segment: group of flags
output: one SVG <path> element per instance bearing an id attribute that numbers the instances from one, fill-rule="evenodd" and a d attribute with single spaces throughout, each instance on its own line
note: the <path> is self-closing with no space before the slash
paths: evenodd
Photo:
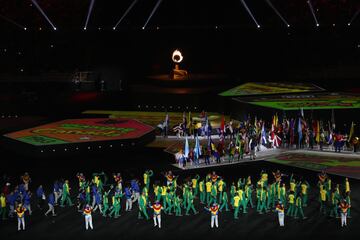
<path id="1" fill-rule="evenodd" d="M 201 148 L 198 136 L 197 137 L 196 135 L 195 140 L 194 155 L 197 160 L 201 155 Z M 189 143 L 188 138 L 189 137 L 185 136 L 185 140 L 184 155 L 187 159 L 188 158 L 190 151 Z"/>
<path id="2" fill-rule="evenodd" d="M 281 131 L 290 137 L 289 142 L 290 144 L 294 144 L 295 134 L 295 128 L 298 136 L 298 143 L 302 143 L 304 132 L 308 129 L 308 125 L 305 119 L 302 110 L 298 118 L 289 120 L 284 118 L 281 124 L 279 124 L 279 119 L 276 113 L 272 118 L 270 134 L 268 139 L 264 121 L 258 121 L 255 116 L 254 128 L 254 132 L 259 138 L 259 144 L 266 145 L 270 140 L 274 147 L 279 147 L 282 140 L 279 135 Z M 203 130 L 208 140 L 207 148 L 213 151 L 217 151 L 216 147 L 211 138 L 211 126 L 206 114 L 204 114 L 205 120 Z M 319 143 L 322 139 L 321 135 L 323 127 L 322 121 L 317 120 L 313 120 L 311 126 L 313 133 L 314 140 Z M 224 115 L 222 115 L 219 130 L 219 143 L 224 147 L 226 130 L 225 119 Z M 195 158 L 199 158 L 201 154 L 201 148 L 198 136 L 195 136 L 195 143 L 194 152 Z M 333 124 L 328 123 L 328 130 L 329 134 L 327 138 L 327 143 L 332 145 L 333 141 L 334 131 Z M 191 126 L 191 114 L 189 111 L 188 118 L 183 113 L 183 122 L 187 128 Z M 190 149 L 189 146 L 189 141 L 186 134 L 185 139 L 184 155 L 188 158 Z M 355 124 L 352 121 L 349 134 L 347 138 L 350 142 L 354 135 Z M 236 136 L 236 146 L 240 143 L 239 132 Z M 168 115 L 166 113 L 165 123 L 169 123 Z M 242 126 L 246 125 L 246 123 Z"/>

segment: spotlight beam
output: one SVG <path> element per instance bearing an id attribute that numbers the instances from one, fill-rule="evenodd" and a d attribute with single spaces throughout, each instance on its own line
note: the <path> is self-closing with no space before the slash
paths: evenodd
<path id="1" fill-rule="evenodd" d="M 123 15 L 116 24 L 113 28 L 114 29 L 118 26 L 127 15 L 138 1 L 139 0 L 134 0 L 130 6 L 128 8 Z"/>
<path id="2" fill-rule="evenodd" d="M 349 25 L 353 23 L 352 22 L 356 19 L 360 12 L 360 7 L 353 16 L 349 22 Z"/>
<path id="3" fill-rule="evenodd" d="M 0 18 L 1 18 L 10 23 L 24 30 L 28 29 L 24 26 L 22 26 L 22 25 L 7 17 L 1 14 L 0 13 Z"/>
<path id="4" fill-rule="evenodd" d="M 90 3 L 88 12 L 86 20 L 84 27 L 84 29 L 85 31 L 88 25 L 88 21 L 89 22 L 92 11 L 95 1 L 96 0 L 91 0 L 91 3 Z"/>
<path id="5" fill-rule="evenodd" d="M 288 28 L 290 26 L 289 24 L 285 19 L 275 7 L 270 0 L 266 0 L 267 3 L 274 11 L 280 18 L 285 24 Z"/>
<path id="6" fill-rule="evenodd" d="M 319 27 L 319 23 L 316 16 L 312 5 L 311 0 L 308 0 L 307 2 L 308 4 L 313 17 L 317 27 L 318 25 Z"/>
<path id="7" fill-rule="evenodd" d="M 32 2 L 43 16 L 52 27 L 55 31 L 57 29 L 56 27 L 48 17 L 45 12 L 44 12 L 40 6 L 37 2 L 36 0 L 31 0 Z"/>
<path id="8" fill-rule="evenodd" d="M 257 21 L 249 8 L 244 0 L 241 0 L 241 2 L 248 13 L 257 26 L 259 29 L 260 27 L 260 26 L 258 22 Z"/>
<path id="9" fill-rule="evenodd" d="M 143 29 L 145 29 L 148 23 L 158 8 L 162 1 L 163 0 L 158 0 L 152 11 L 147 20 L 142 28 Z"/>

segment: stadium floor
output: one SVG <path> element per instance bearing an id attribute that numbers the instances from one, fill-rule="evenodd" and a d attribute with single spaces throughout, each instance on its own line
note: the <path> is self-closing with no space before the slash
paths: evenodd
<path id="1" fill-rule="evenodd" d="M 242 238 L 257 239 L 272 238 L 283 239 L 326 238 L 330 239 L 339 238 L 353 239 L 360 234 L 359 209 L 360 194 L 359 192 L 360 180 L 350 179 L 352 191 L 352 218 L 348 220 L 348 227 L 341 228 L 339 219 L 328 218 L 320 214 L 316 188 L 317 172 L 292 166 L 263 161 L 250 162 L 234 165 L 229 165 L 183 171 L 168 164 L 174 158 L 160 149 L 148 148 L 136 152 L 121 152 L 106 155 L 100 154 L 77 157 L 42 159 L 29 159 L 1 150 L 3 158 L 11 160 L 8 166 L 1 168 L 1 176 L 5 173 L 13 177 L 13 181 L 18 181 L 18 177 L 26 171 L 30 173 L 32 180 L 31 188 L 34 191 L 38 185 L 42 184 L 48 193 L 53 181 L 58 178 L 70 178 L 70 185 L 75 189 L 77 185 L 76 172 L 82 172 L 88 177 L 94 172 L 104 171 L 110 175 L 114 172 L 121 172 L 125 181 L 137 176 L 140 180 L 145 169 L 153 169 L 155 174 L 151 181 L 164 181 L 164 177 L 160 173 L 171 169 L 175 175 L 179 175 L 179 184 L 185 178 L 198 174 L 202 177 L 213 169 L 229 183 L 236 180 L 240 177 L 252 176 L 253 180 L 257 179 L 261 170 L 274 171 L 278 169 L 289 176 L 293 172 L 296 179 L 308 179 L 312 187 L 310 193 L 309 206 L 303 210 L 308 219 L 300 220 L 285 218 L 285 228 L 279 228 L 276 214 L 272 212 L 261 215 L 252 209 L 246 215 L 240 214 L 239 220 L 233 220 L 233 212 L 221 212 L 219 218 L 219 229 L 210 229 L 210 214 L 195 202 L 196 209 L 201 211 L 199 215 L 178 217 L 163 214 L 162 225 L 161 229 L 154 228 L 152 218 L 148 221 L 138 220 L 136 207 L 129 213 L 121 212 L 121 217 L 117 219 L 103 218 L 97 213 L 93 214 L 94 231 L 85 231 L 84 218 L 75 208 L 56 208 L 57 217 L 45 217 L 42 211 L 36 209 L 31 217 L 26 217 L 27 231 L 17 232 L 17 223 L 15 218 L 0 224 L 0 233 L 8 239 L 63 239 L 67 238 L 88 239 L 112 238 L 117 239 L 147 239 L 151 238 L 160 239 L 187 239 L 212 238 L 237 239 Z M 343 177 L 332 175 L 333 184 L 343 183 Z M 71 198 L 75 199 L 75 193 Z M 152 211 L 148 210 L 149 215 Z"/>

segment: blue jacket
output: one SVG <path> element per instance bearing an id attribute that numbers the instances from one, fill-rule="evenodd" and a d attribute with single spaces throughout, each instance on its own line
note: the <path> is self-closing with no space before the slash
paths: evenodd
<path id="1" fill-rule="evenodd" d="M 140 193 L 140 188 L 136 180 L 131 180 L 131 188 L 132 188 L 134 192 L 136 192 Z"/>
<path id="2" fill-rule="evenodd" d="M 19 190 L 22 194 L 23 193 L 25 192 L 25 188 L 24 184 L 20 184 L 19 186 Z"/>
<path id="3" fill-rule="evenodd" d="M 96 205 L 97 204 L 101 204 L 102 198 L 101 200 L 101 195 L 98 191 L 95 196 Z"/>
<path id="4" fill-rule="evenodd" d="M 37 196 L 37 197 L 41 198 L 43 196 L 44 192 L 42 187 L 39 187 L 36 192 Z"/>
<path id="5" fill-rule="evenodd" d="M 24 197 L 23 201 L 24 199 L 24 204 L 27 205 L 31 204 L 30 203 L 30 197 L 28 193 L 24 193 Z"/>
<path id="6" fill-rule="evenodd" d="M 80 193 L 79 197 L 80 201 L 84 201 L 83 202 L 86 200 L 86 196 L 85 192 L 81 192 L 83 193 Z"/>
<path id="7" fill-rule="evenodd" d="M 7 201 L 9 204 L 10 205 L 15 205 L 16 199 L 16 195 L 14 194 L 9 194 L 7 197 Z"/>
<path id="8" fill-rule="evenodd" d="M 52 194 L 51 192 L 48 196 L 48 203 L 52 205 L 56 204 L 55 203 L 55 200 L 53 192 Z"/>
<path id="9" fill-rule="evenodd" d="M 54 190 L 55 192 L 59 192 L 60 187 L 59 186 L 58 182 L 55 182 L 54 185 Z"/>
<path id="10" fill-rule="evenodd" d="M 96 195 L 97 191 L 97 188 L 94 184 L 92 187 L 92 191 L 93 195 Z"/>
<path id="11" fill-rule="evenodd" d="M 131 189 L 127 187 L 125 189 L 125 198 L 127 199 L 131 199 L 132 193 Z"/>

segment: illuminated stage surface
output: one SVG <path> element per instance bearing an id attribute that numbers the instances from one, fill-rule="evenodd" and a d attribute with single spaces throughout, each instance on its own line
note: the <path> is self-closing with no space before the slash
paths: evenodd
<path id="1" fill-rule="evenodd" d="M 115 144 L 130 145 L 134 146 L 144 142 L 147 142 L 154 137 L 154 128 L 148 125 L 142 123 L 136 120 L 125 118 L 115 118 L 111 119 L 105 118 L 93 118 L 89 119 L 69 119 L 43 125 L 19 131 L 6 134 L 4 136 L 15 141 L 12 143 L 20 142 L 40 148 L 41 153 L 51 150 L 56 150 L 56 148 L 62 148 L 66 147 L 66 151 L 75 146 L 77 147 L 86 145 L 91 146 L 98 145 L 95 147 L 101 148 L 101 144 L 113 143 Z"/>
<path id="2" fill-rule="evenodd" d="M 266 149 L 255 153 L 257 154 L 256 160 L 250 160 L 248 155 L 244 154 L 244 159 L 237 160 L 237 154 L 235 154 L 235 160 L 230 163 L 227 155 L 222 160 L 220 164 L 216 163 L 214 158 L 211 158 L 211 164 L 205 166 L 204 159 L 200 159 L 200 165 L 197 167 L 188 163 L 185 168 L 180 169 L 187 170 L 201 168 L 205 168 L 217 166 L 240 164 L 249 163 L 256 161 L 267 161 L 279 164 L 289 165 L 289 166 L 306 169 L 319 172 L 323 170 L 329 173 L 337 175 L 360 179 L 360 153 L 353 153 L 349 151 L 341 153 L 335 153 L 329 150 L 320 151 L 316 150 L 302 150 L 270 149 Z M 179 149 L 184 148 L 184 140 L 178 140 L 169 145 L 168 141 L 157 138 L 154 142 L 150 143 L 148 146 L 156 147 L 163 146 L 167 143 L 165 151 L 173 155 L 177 153 Z M 206 139 L 199 142 L 206 145 L 207 141 Z M 189 140 L 190 147 L 193 145 L 192 140 Z M 173 164 L 174 167 L 179 167 L 179 164 Z"/>
<path id="3" fill-rule="evenodd" d="M 321 91 L 325 90 L 313 84 L 299 83 L 290 83 L 268 82 L 249 82 L 244 84 L 243 84 L 228 90 L 219 94 L 219 95 L 224 96 L 233 97 L 238 96 L 261 95 L 277 94 L 288 93 L 295 93 L 310 92 Z"/>
<path id="4" fill-rule="evenodd" d="M 360 179 L 360 157 L 359 153 L 345 153 L 323 152 L 319 151 L 299 150 L 295 150 L 291 151 L 286 151 L 281 153 L 277 155 L 272 155 L 265 159 L 267 161 L 291 166 L 316 171 L 321 171 L 323 170 L 328 173 L 359 179 Z"/>
<path id="5" fill-rule="evenodd" d="M 236 101 L 243 102 L 259 106 L 272 108 L 284 110 L 297 110 L 301 108 L 305 110 L 310 109 L 341 109 L 360 108 L 360 95 L 355 94 L 341 93 L 307 93 L 303 94 L 286 94 L 278 96 L 258 97 L 243 97 L 234 98 Z"/>

